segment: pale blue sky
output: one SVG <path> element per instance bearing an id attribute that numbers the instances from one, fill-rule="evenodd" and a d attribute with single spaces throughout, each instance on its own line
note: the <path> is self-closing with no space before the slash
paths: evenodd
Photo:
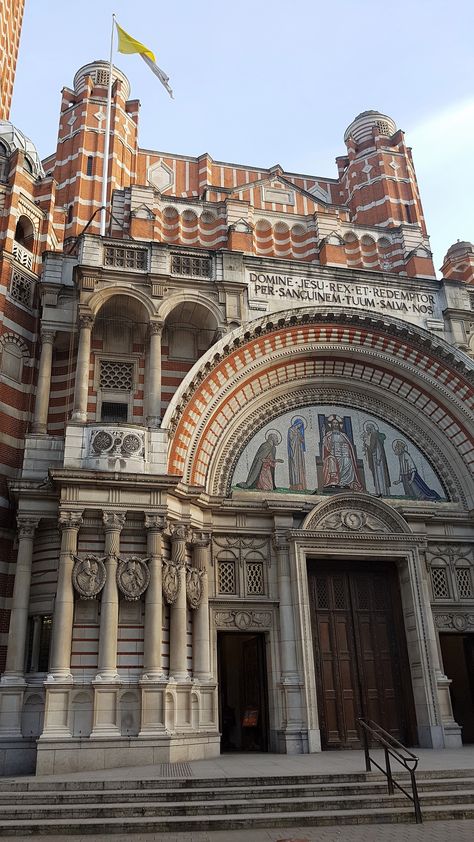
<path id="1" fill-rule="evenodd" d="M 92 59 L 108 58 L 112 11 L 123 28 L 154 51 L 175 92 L 174 102 L 138 56 L 116 55 L 115 61 L 131 81 L 133 98 L 141 99 L 140 145 L 147 148 L 198 155 L 207 151 L 214 159 L 267 167 L 279 163 L 288 171 L 336 177 L 335 156 L 344 153 L 343 133 L 358 112 L 374 107 L 390 115 L 406 133 L 407 142 L 412 148 L 436 266 L 440 267 L 445 251 L 457 239 L 474 240 L 474 215 L 471 208 L 474 185 L 473 148 L 474 122 L 474 3 L 470 0 L 401 0 L 390 4 L 373 0 L 304 0 L 261 2 L 250 0 L 228 3 L 216 0 L 183 0 L 178 4 L 147 0 L 81 0 L 80 4 L 59 0 L 27 0 L 12 111 L 12 120 L 35 142 L 42 157 L 55 150 L 61 87 L 71 87 L 75 70 Z"/>

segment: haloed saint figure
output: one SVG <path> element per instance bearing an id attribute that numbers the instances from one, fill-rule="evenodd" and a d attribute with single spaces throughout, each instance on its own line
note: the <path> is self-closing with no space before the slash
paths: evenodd
<path id="1" fill-rule="evenodd" d="M 298 416 L 292 418 L 291 425 L 288 430 L 287 437 L 288 462 L 289 476 L 289 488 L 292 490 L 305 490 L 307 486 L 305 460 L 305 453 L 306 449 L 305 442 L 305 433 L 306 423 L 304 419 Z"/>
<path id="2" fill-rule="evenodd" d="M 237 487 L 247 489 L 251 489 L 271 491 L 275 489 L 275 467 L 277 463 L 282 463 L 284 460 L 276 458 L 276 446 L 281 443 L 282 437 L 279 432 L 270 430 L 265 434 L 265 440 L 259 447 L 252 462 L 246 481 L 242 483 L 238 483 Z"/>

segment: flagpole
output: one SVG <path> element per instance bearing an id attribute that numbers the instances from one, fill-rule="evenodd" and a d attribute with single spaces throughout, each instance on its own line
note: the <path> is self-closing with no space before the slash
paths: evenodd
<path id="1" fill-rule="evenodd" d="M 111 112 L 112 100 L 112 83 L 113 61 L 113 46 L 115 22 L 115 14 L 112 14 L 112 24 L 110 50 L 109 71 L 107 102 L 105 135 L 101 199 L 100 234 L 104 238 L 106 229 L 107 194 L 110 141 Z"/>

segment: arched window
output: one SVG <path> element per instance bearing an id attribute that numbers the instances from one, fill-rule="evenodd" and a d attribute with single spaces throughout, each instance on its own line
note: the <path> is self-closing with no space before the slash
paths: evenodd
<path id="1" fill-rule="evenodd" d="M 21 382 L 23 363 L 23 353 L 20 347 L 15 343 L 11 341 L 6 341 L 1 348 L 0 371 L 8 378 L 17 382 Z"/>
<path id="2" fill-rule="evenodd" d="M 9 153 L 7 148 L 5 144 L 0 141 L 0 182 L 6 182 L 8 175 Z"/>
<path id="3" fill-rule="evenodd" d="M 25 216 L 20 216 L 17 222 L 14 239 L 17 243 L 30 251 L 33 251 L 34 241 L 34 231 L 32 221 Z"/>

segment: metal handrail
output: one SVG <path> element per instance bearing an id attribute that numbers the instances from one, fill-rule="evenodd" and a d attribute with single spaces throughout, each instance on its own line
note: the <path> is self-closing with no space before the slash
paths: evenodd
<path id="1" fill-rule="evenodd" d="M 417 756 L 410 751 L 377 723 L 370 719 L 358 718 L 358 722 L 361 727 L 362 739 L 365 757 L 366 771 L 371 771 L 371 763 L 375 766 L 386 776 L 389 794 L 393 795 L 395 786 L 411 800 L 414 806 L 415 818 L 416 823 L 423 823 L 415 775 L 415 773 L 419 760 Z M 411 794 L 393 778 L 390 761 L 390 756 L 406 769 L 410 775 L 412 792 Z M 385 757 L 385 770 L 370 756 L 369 749 L 368 734 L 383 746 Z"/>

